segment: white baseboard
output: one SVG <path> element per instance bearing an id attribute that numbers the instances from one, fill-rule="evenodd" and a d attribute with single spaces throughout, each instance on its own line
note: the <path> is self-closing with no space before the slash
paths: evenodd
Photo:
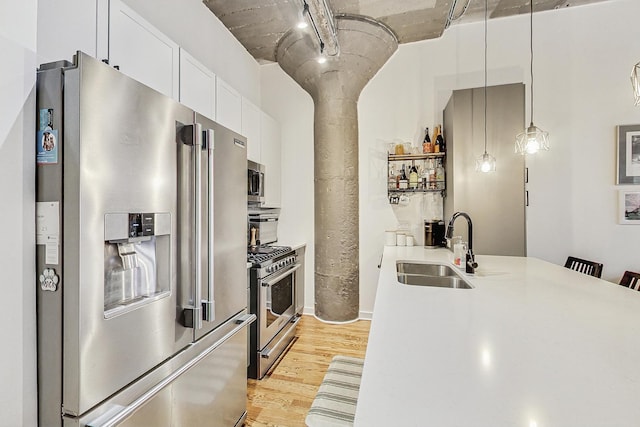
<path id="1" fill-rule="evenodd" d="M 365 311 L 361 311 L 360 310 L 358 319 L 352 320 L 354 321 L 340 322 L 332 322 L 323 320 L 316 317 L 314 309 L 311 307 L 307 307 L 305 306 L 303 310 L 303 314 L 313 316 L 317 319 L 321 321 L 326 323 L 337 324 L 342 324 L 351 323 L 358 320 L 366 320 L 370 321 L 372 318 L 373 313 L 371 312 Z"/>

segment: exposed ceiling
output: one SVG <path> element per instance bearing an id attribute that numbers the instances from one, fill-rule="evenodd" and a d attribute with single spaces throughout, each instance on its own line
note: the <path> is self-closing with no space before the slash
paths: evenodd
<path id="1" fill-rule="evenodd" d="M 275 61 L 276 46 L 281 37 L 293 27 L 300 17 L 303 0 L 203 0 L 203 2 L 223 23 L 245 47 L 252 56 L 262 63 Z M 344 14 L 365 16 L 385 24 L 396 36 L 400 44 L 440 37 L 445 30 L 445 26 L 452 4 L 454 4 L 454 15 L 459 15 L 468 0 L 326 0 L 334 15 Z M 530 0 L 488 0 L 488 9 L 490 18 L 497 18 L 530 12 Z M 534 0 L 534 12 L 571 7 L 612 0 Z M 460 19 L 453 21 L 451 25 L 484 20 L 485 0 L 470 0 L 469 6 Z"/>

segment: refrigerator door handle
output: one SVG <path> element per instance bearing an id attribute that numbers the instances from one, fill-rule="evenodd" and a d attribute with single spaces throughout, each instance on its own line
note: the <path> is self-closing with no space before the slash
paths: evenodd
<path id="1" fill-rule="evenodd" d="M 215 285 L 214 252 L 214 188 L 214 135 L 214 129 L 206 129 L 204 132 L 205 141 L 204 142 L 206 148 L 205 153 L 207 156 L 207 166 L 208 182 L 207 197 L 209 205 L 208 208 L 208 234 L 207 238 L 208 254 L 208 269 L 207 292 L 206 299 L 202 299 L 203 317 L 203 321 L 212 322 L 215 320 L 215 310 L 214 289 Z"/>
<path id="2" fill-rule="evenodd" d="M 200 123 L 194 123 L 194 130 L 195 133 L 194 138 L 193 160 L 195 169 L 195 184 L 194 188 L 195 196 L 195 224 L 194 229 L 195 237 L 194 254 L 196 262 L 192 264 L 195 268 L 195 287 L 194 304 L 196 311 L 200 311 L 197 302 L 203 300 L 201 295 L 202 277 L 202 270 L 201 266 L 202 254 L 202 184 L 202 171 L 200 157 L 203 149 L 202 130 Z M 201 313 L 196 313 L 195 323 L 194 325 L 195 329 L 202 329 L 202 317 Z"/>
<path id="3" fill-rule="evenodd" d="M 189 178 L 193 183 L 193 190 L 189 198 L 194 207 L 193 220 L 194 222 L 193 229 L 188 231 L 193 238 L 191 249 L 195 262 L 191 263 L 191 273 L 194 280 L 193 287 L 193 305 L 183 308 L 184 326 L 196 329 L 202 329 L 202 310 L 200 302 L 202 300 L 201 295 L 202 273 L 201 269 L 202 241 L 201 231 L 202 227 L 201 200 L 201 169 L 200 158 L 202 150 L 202 129 L 200 123 L 195 123 L 192 125 L 184 126 L 182 142 L 191 147 L 191 162 L 195 176 Z M 190 134 L 186 133 L 190 130 Z"/>
<path id="4" fill-rule="evenodd" d="M 108 419 L 94 421 L 86 424 L 87 427 L 112 427 L 116 426 L 125 420 L 166 387 L 168 386 L 179 377 L 197 364 L 211 353 L 230 339 L 248 325 L 257 319 L 255 314 L 248 314 L 241 317 L 236 320 L 237 326 L 197 356 L 175 371 L 139 397 L 129 405 L 124 407 L 119 411 Z"/>

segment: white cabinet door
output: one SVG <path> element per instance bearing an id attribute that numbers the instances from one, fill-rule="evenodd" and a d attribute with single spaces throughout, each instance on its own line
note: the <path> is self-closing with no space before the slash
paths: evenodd
<path id="1" fill-rule="evenodd" d="M 226 127 L 238 133 L 242 133 L 242 97 L 236 90 L 225 82 L 220 77 L 216 77 L 216 121 Z"/>
<path id="2" fill-rule="evenodd" d="M 262 162 L 265 166 L 265 206 L 274 207 L 281 207 L 281 201 L 281 131 L 279 123 L 266 113 L 261 112 L 261 156 Z"/>
<path id="3" fill-rule="evenodd" d="M 215 120 L 216 86 L 216 75 L 182 48 L 180 50 L 180 90 L 179 101 L 183 104 L 192 109 L 205 116 Z"/>
<path id="4" fill-rule="evenodd" d="M 249 101 L 242 97 L 242 134 L 247 137 L 247 158 L 258 163 L 262 163 L 261 142 L 261 110 Z"/>
<path id="5" fill-rule="evenodd" d="M 119 0 L 111 0 L 109 10 L 110 17 L 109 26 L 109 63 L 113 66 L 117 66 L 125 74 L 160 92 L 177 100 L 179 96 L 179 46 Z"/>

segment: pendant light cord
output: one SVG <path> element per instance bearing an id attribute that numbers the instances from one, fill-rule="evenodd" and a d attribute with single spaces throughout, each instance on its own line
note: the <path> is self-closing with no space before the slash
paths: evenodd
<path id="1" fill-rule="evenodd" d="M 533 0 L 530 0 L 530 59 L 531 57 L 530 64 L 530 68 L 531 80 L 530 85 L 531 93 L 530 98 L 531 106 L 531 110 L 530 114 L 531 118 L 531 124 L 533 124 L 534 106 L 534 102 L 533 97 L 534 91 L 533 84 L 534 86 L 533 69 L 533 59 L 534 55 L 533 50 Z"/>
<path id="2" fill-rule="evenodd" d="M 485 0 L 485 16 L 484 39 L 484 154 L 487 155 L 487 31 L 488 9 L 488 0 Z"/>

